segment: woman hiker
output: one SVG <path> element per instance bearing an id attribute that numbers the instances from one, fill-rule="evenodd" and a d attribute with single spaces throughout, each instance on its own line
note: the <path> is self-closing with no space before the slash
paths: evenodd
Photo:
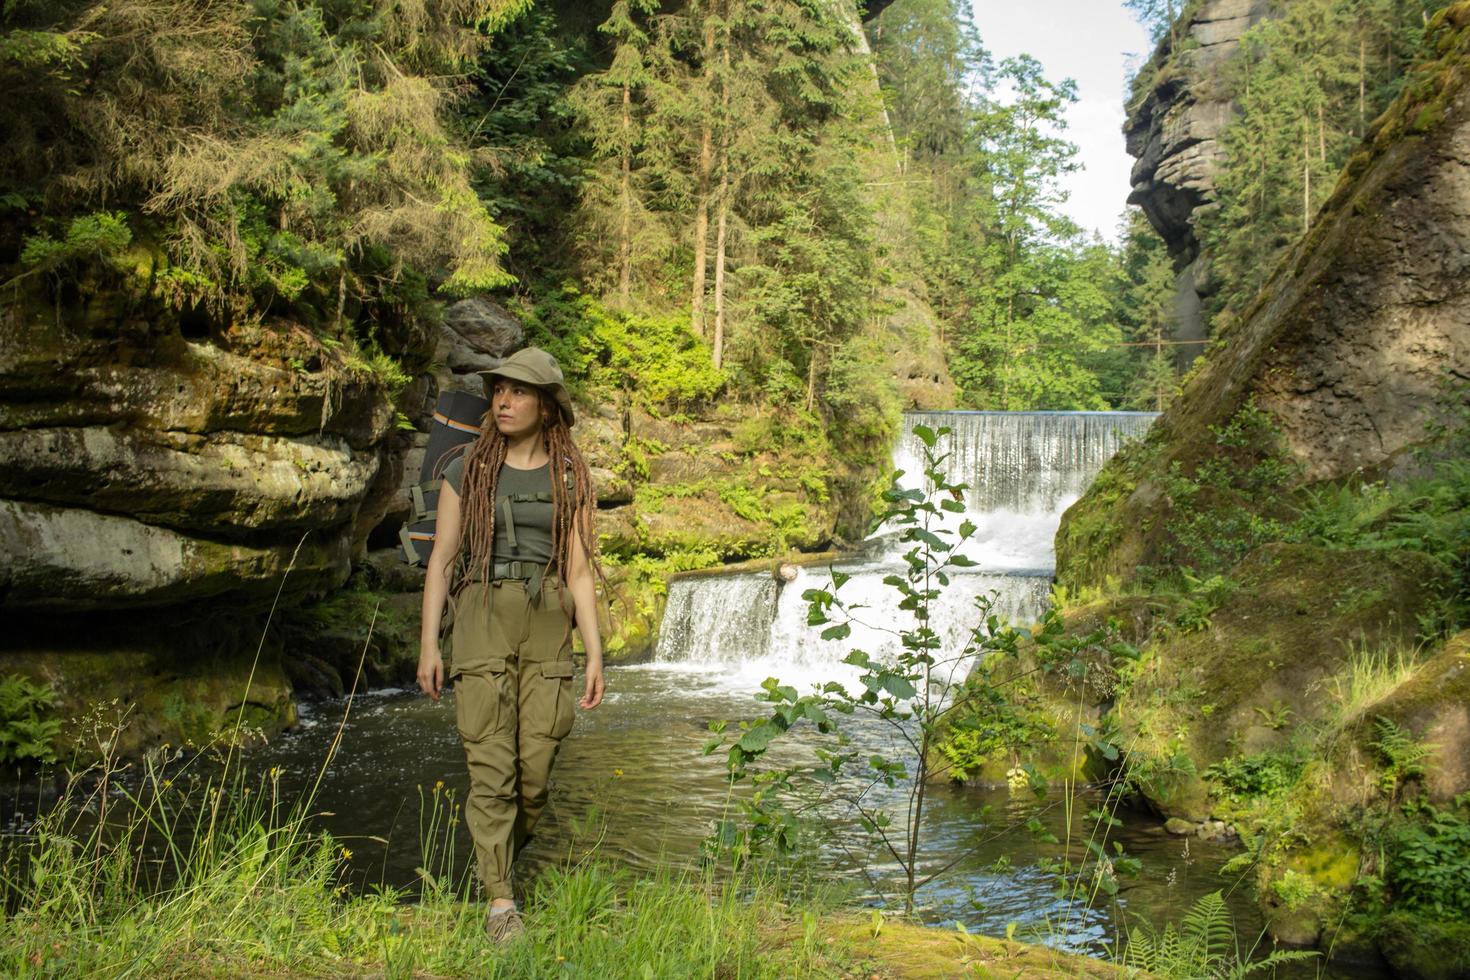
<path id="1" fill-rule="evenodd" d="M 437 507 L 436 534 L 425 581 L 418 683 L 424 692 L 437 701 L 446 677 L 438 639 L 447 598 L 452 619 L 449 648 L 456 691 L 456 722 L 466 753 L 471 787 L 463 809 L 476 851 L 479 875 L 490 901 L 485 930 L 492 940 L 504 943 L 524 930 L 511 887 L 511 864 L 546 806 L 550 773 L 560 742 L 574 725 L 571 629 L 576 626 L 587 655 L 585 683 L 576 704 L 590 711 L 604 696 L 602 649 L 597 624 L 594 576 L 597 572 L 592 521 L 595 502 L 588 470 L 569 433 L 575 417 L 560 368 L 550 353 L 527 347 L 484 376 L 492 400 L 477 439 L 446 467 Z"/>

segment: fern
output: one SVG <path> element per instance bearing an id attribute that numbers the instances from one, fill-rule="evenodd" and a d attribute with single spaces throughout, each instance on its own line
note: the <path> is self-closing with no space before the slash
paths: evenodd
<path id="1" fill-rule="evenodd" d="M 1391 719 L 1378 715 L 1375 720 L 1375 736 L 1374 747 L 1385 762 L 1385 769 L 1380 778 L 1380 788 L 1387 795 L 1394 796 L 1406 782 L 1422 777 L 1425 772 L 1423 761 L 1430 753 L 1430 747 L 1414 739 L 1412 734 Z"/>
<path id="2" fill-rule="evenodd" d="M 1147 922 L 1129 931 L 1127 945 L 1121 958 L 1124 966 L 1172 980 L 1214 980 L 1221 977 L 1231 980 L 1287 962 L 1317 957 L 1314 951 L 1277 951 L 1253 963 L 1242 957 L 1233 922 L 1220 891 L 1215 891 L 1198 899 L 1178 924 L 1168 922 L 1161 931 Z"/>

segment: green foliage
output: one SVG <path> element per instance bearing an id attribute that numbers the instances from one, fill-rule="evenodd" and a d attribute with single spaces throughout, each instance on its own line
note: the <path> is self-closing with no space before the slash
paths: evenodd
<path id="1" fill-rule="evenodd" d="M 520 0 L 459 0 L 386 9 L 297 0 L 205 4 L 188 16 L 147 0 L 7 5 L 0 110 L 6 123 L 0 196 L 47 203 L 0 237 L 0 261 L 40 266 L 96 258 L 117 247 L 126 231 L 161 249 L 160 266 L 178 270 L 155 286 L 158 298 L 183 305 L 207 301 L 214 310 L 291 309 L 317 320 L 340 312 L 349 298 L 353 309 L 393 306 L 386 297 L 405 268 L 430 276 L 449 294 L 493 288 L 511 281 L 500 265 L 503 235 L 471 188 L 464 151 L 443 128 L 444 100 L 436 79 L 466 64 Z M 390 252 L 389 275 L 370 274 L 361 264 L 375 247 Z"/>
<path id="2" fill-rule="evenodd" d="M 0 766 L 30 765 L 56 762 L 56 740 L 61 731 L 62 721 L 51 716 L 58 697 L 52 688 L 20 675 L 11 675 L 0 682 Z"/>
<path id="3" fill-rule="evenodd" d="M 1206 768 L 1203 775 L 1212 780 L 1223 792 L 1224 797 L 1236 803 L 1245 803 L 1261 799 L 1270 800 L 1280 798 L 1298 782 L 1307 761 L 1296 753 L 1269 751 L 1248 756 L 1229 757 Z"/>
<path id="4" fill-rule="evenodd" d="M 20 255 L 21 264 L 35 271 L 52 271 L 70 264 L 94 259 L 111 257 L 123 251 L 132 241 L 132 234 L 127 225 L 127 216 L 121 212 L 102 211 L 75 217 L 70 220 L 60 240 L 43 233 L 26 236 Z"/>
<path id="5" fill-rule="evenodd" d="M 1428 747 L 1414 739 L 1411 733 L 1391 719 L 1380 716 L 1375 719 L 1375 732 L 1373 747 L 1380 757 L 1383 767 L 1379 781 L 1380 789 L 1390 798 L 1396 798 L 1406 782 L 1421 778 L 1425 773 L 1423 762 L 1429 754 Z"/>
<path id="6" fill-rule="evenodd" d="M 1170 980 L 1192 980 L 1203 977 L 1239 978 L 1253 973 L 1272 970 L 1281 963 L 1316 958 L 1317 952 L 1278 950 L 1255 962 L 1249 962 L 1249 952 L 1241 952 L 1234 925 L 1220 892 L 1213 892 L 1197 900 L 1178 923 L 1169 922 L 1161 929 L 1145 923 L 1130 929 L 1120 959 L 1125 966 Z"/>
<path id="7" fill-rule="evenodd" d="M 1404 806 L 1404 814 L 1411 819 L 1390 836 L 1387 852 L 1387 882 L 1392 891 L 1395 907 L 1414 910 L 1444 920 L 1462 920 L 1470 914 L 1470 808 L 1470 794 L 1456 799 L 1454 809 L 1442 810 L 1422 801 Z"/>
<path id="8" fill-rule="evenodd" d="M 1065 115 L 1077 92 L 1071 80 L 1047 80 L 1036 60 L 1023 56 L 995 64 L 981 47 L 966 8 L 949 0 L 904 0 L 886 7 L 870 28 L 881 83 L 912 188 L 906 192 L 920 248 L 911 274 L 924 277 L 931 303 L 945 323 L 950 371 L 967 406 L 989 409 L 1095 409 L 1131 404 L 1154 409 L 1173 395 L 1172 358 L 1157 355 L 1172 322 L 1173 273 L 1164 245 L 1135 211 L 1123 248 L 1113 250 L 1064 217 L 1062 179 L 1078 166 L 1075 147 L 1065 139 Z M 1152 359 L 1143 348 L 1124 345 L 1156 341 Z"/>
<path id="9" fill-rule="evenodd" d="M 588 395 L 619 404 L 634 404 L 657 415 L 677 412 L 705 404 L 725 383 L 725 374 L 713 366 L 708 347 L 687 331 L 687 321 L 676 315 L 622 313 L 566 284 L 558 294 L 541 298 L 527 324 L 531 337 L 556 355 L 570 375 L 583 377 Z"/>
<path id="10" fill-rule="evenodd" d="M 1223 426 L 1212 427 L 1213 443 L 1205 456 L 1189 468 L 1176 462 L 1162 481 L 1171 508 L 1166 528 L 1171 538 L 1164 552 L 1174 565 L 1210 574 L 1227 570 L 1258 545 L 1283 538 L 1286 529 L 1282 517 L 1288 492 L 1298 478 L 1298 467 L 1283 445 L 1275 420 L 1252 404 L 1244 407 Z"/>
<path id="11" fill-rule="evenodd" d="M 1450 584 L 1431 620 L 1422 625 L 1425 635 L 1436 635 L 1458 628 L 1470 618 L 1470 455 L 1470 410 L 1466 410 L 1466 383 L 1447 378 L 1440 400 L 1441 417 L 1428 423 L 1426 440 L 1417 448 L 1426 471 L 1418 477 L 1389 484 L 1354 482 L 1309 489 L 1299 506 L 1296 519 L 1283 530 L 1287 538 L 1336 548 L 1353 549 L 1413 550 L 1432 556 L 1450 572 Z"/>
<path id="12" fill-rule="evenodd" d="M 1156 44 L 1166 38 L 1173 44 L 1177 42 L 1177 32 L 1180 28 L 1184 13 L 1189 5 L 1186 0 L 1124 0 L 1123 6 L 1132 12 L 1138 20 L 1148 31 L 1152 39 Z"/>

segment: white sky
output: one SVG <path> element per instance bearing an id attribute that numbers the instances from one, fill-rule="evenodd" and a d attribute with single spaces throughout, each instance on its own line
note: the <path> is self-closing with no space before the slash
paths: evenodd
<path id="1" fill-rule="evenodd" d="M 1127 155 L 1121 132 L 1125 81 L 1132 66 L 1141 63 L 1152 49 L 1147 34 L 1118 0 L 971 0 L 975 24 L 984 46 L 996 60 L 1026 52 L 1041 62 L 1050 81 L 1070 77 L 1077 82 L 1079 101 L 1070 108 L 1066 137 L 1079 147 L 1078 161 L 1084 168 L 1068 177 L 1064 185 L 1070 195 L 1064 209 L 1082 228 L 1097 231 L 1110 241 L 1116 241 L 1119 220 L 1126 207 L 1132 158 Z"/>

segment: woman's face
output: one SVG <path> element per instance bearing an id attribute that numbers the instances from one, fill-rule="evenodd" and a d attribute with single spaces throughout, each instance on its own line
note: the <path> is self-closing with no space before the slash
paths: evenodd
<path id="1" fill-rule="evenodd" d="M 491 407 L 496 426 L 502 435 L 509 439 L 516 439 L 537 434 L 542 427 L 542 408 L 540 391 L 536 386 L 512 379 L 497 378 L 492 392 Z"/>

